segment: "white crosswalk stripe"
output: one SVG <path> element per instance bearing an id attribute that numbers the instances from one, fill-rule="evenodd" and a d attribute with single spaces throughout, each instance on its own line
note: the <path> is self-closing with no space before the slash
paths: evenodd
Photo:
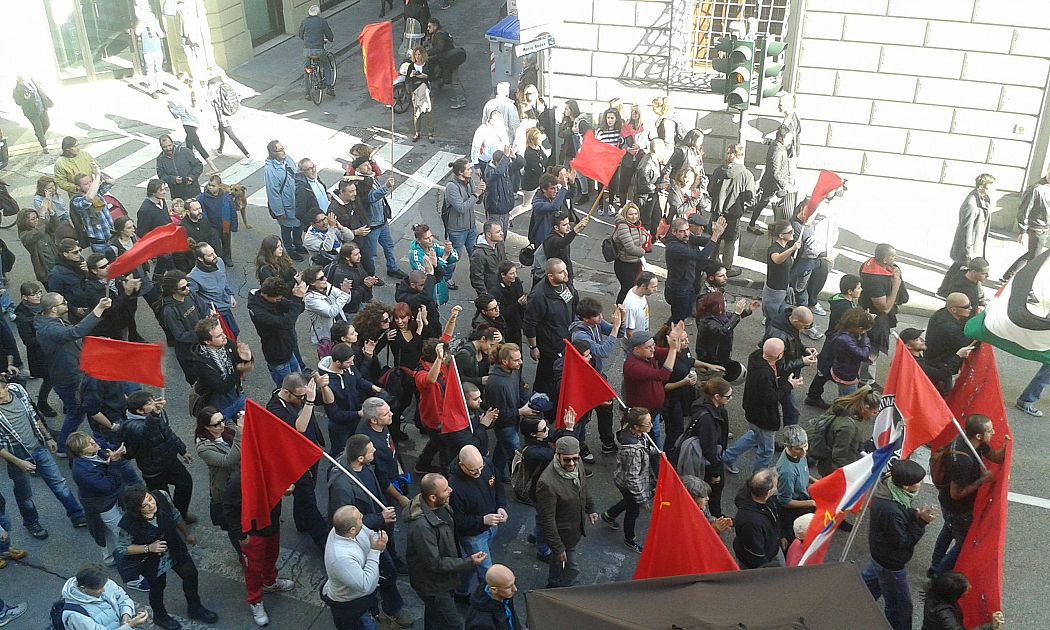
<path id="1" fill-rule="evenodd" d="M 129 174 L 147 164 L 155 163 L 155 159 L 160 152 L 158 147 L 151 145 L 144 145 L 132 153 L 103 168 L 103 172 L 118 181 Z"/>
<path id="2" fill-rule="evenodd" d="M 438 187 L 438 183 L 450 172 L 448 164 L 461 156 L 457 154 L 444 151 L 439 151 L 428 160 L 414 173 L 402 173 L 409 178 L 394 190 L 391 196 L 391 207 L 394 213 L 391 220 L 395 221 L 432 189 Z"/>
<path id="3" fill-rule="evenodd" d="M 390 142 L 386 142 L 373 153 L 373 157 L 384 172 L 390 168 L 391 164 L 390 160 L 391 154 Z M 396 164 L 413 149 L 413 145 L 406 145 L 395 142 L 393 148 L 393 164 Z"/>

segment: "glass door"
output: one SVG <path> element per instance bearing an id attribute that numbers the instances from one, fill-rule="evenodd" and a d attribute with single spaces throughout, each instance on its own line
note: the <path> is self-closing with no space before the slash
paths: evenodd
<path id="1" fill-rule="evenodd" d="M 134 20 L 130 0 L 45 0 L 54 51 L 58 62 L 60 77 L 63 81 L 70 81 L 129 76 L 134 73 L 138 58 L 137 46 L 133 36 Z"/>
<path id="2" fill-rule="evenodd" d="M 253 47 L 258 46 L 280 35 L 285 31 L 282 0 L 244 0 L 244 7 L 247 27 L 250 34 Z"/>

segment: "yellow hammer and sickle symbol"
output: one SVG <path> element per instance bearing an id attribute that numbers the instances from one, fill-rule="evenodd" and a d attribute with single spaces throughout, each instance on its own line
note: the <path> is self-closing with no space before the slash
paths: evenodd
<path id="1" fill-rule="evenodd" d="M 825 526 L 829 523 L 833 521 L 834 521 L 834 517 L 829 511 L 825 510 L 823 525 Z"/>

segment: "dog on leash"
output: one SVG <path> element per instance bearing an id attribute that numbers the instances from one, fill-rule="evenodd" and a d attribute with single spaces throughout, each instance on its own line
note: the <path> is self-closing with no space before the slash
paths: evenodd
<path id="1" fill-rule="evenodd" d="M 235 211 L 239 213 L 241 218 L 241 222 L 247 230 L 253 228 L 248 222 L 246 214 L 247 210 L 247 198 L 245 185 L 239 184 L 235 184 L 229 185 L 223 184 L 222 188 L 232 196 Z"/>

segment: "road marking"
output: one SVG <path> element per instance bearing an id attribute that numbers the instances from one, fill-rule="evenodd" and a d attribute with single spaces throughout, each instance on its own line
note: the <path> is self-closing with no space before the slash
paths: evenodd
<path id="1" fill-rule="evenodd" d="M 256 191 L 246 198 L 249 206 L 268 207 L 268 199 L 265 185 L 264 187 Z"/>
<path id="2" fill-rule="evenodd" d="M 384 144 L 375 150 L 372 155 L 384 172 L 391 168 L 391 164 L 388 160 L 391 155 L 390 141 L 384 141 Z M 398 162 L 413 149 L 413 145 L 406 145 L 395 142 L 393 144 L 393 165 Z"/>
<path id="3" fill-rule="evenodd" d="M 1008 500 L 1012 502 L 1046 509 L 1050 509 L 1050 500 L 1043 498 L 1012 492 L 1008 492 Z"/>
<path id="4" fill-rule="evenodd" d="M 239 183 L 259 170 L 263 167 L 263 162 L 254 159 L 248 164 L 244 165 L 240 159 L 229 167 L 223 170 L 220 174 L 223 184 L 234 184 Z"/>
<path id="5" fill-rule="evenodd" d="M 103 168 L 103 172 L 110 176 L 115 180 L 119 180 L 141 167 L 145 167 L 151 160 L 155 165 L 155 160 L 160 151 L 157 146 L 147 144 L 141 147 L 132 153 L 122 158 Z M 144 187 L 145 183 L 140 186 Z"/>
<path id="6" fill-rule="evenodd" d="M 393 222 L 406 212 L 430 190 L 440 188 L 437 182 L 441 181 L 450 171 L 448 164 L 462 155 L 443 151 L 439 151 L 428 160 L 414 173 L 406 173 L 394 168 L 392 171 L 409 178 L 394 190 L 390 199 L 394 214 L 389 222 Z"/>

